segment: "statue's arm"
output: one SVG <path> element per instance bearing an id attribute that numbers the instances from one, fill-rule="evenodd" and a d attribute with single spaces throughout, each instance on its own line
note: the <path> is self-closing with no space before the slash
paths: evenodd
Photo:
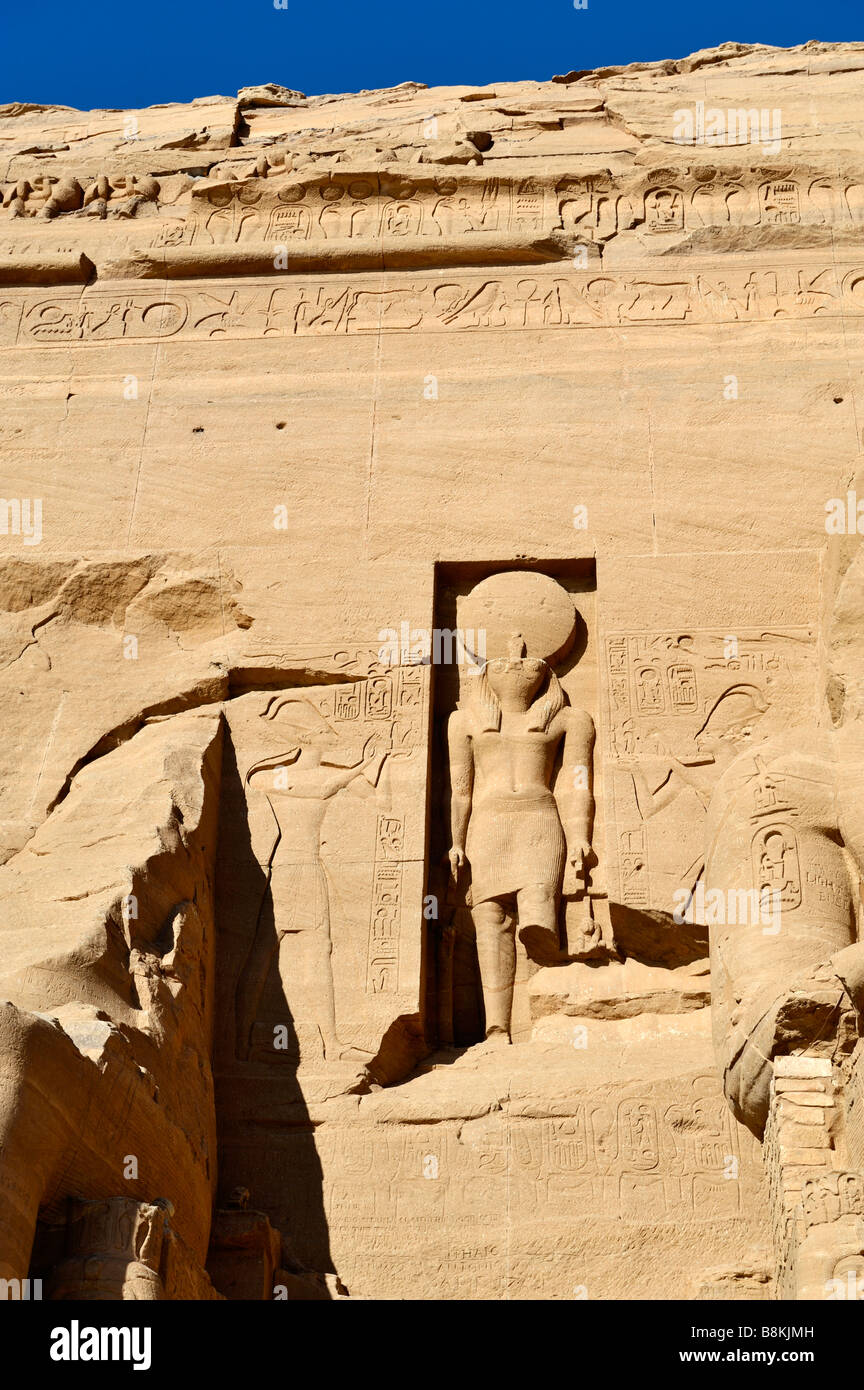
<path id="1" fill-rule="evenodd" d="M 356 790 L 358 779 L 363 778 L 368 785 L 363 791 L 377 786 L 383 766 L 389 755 L 389 750 L 377 751 L 377 738 L 373 735 L 366 741 L 361 758 L 357 761 L 332 773 L 323 794 L 328 797 L 335 795 L 340 789 L 351 786 Z"/>
<path id="2" fill-rule="evenodd" d="M 454 873 L 465 861 L 465 842 L 471 806 L 474 770 L 472 745 L 463 710 L 457 710 L 451 715 L 448 726 L 448 736 L 451 790 L 451 833 L 452 845 L 449 856 Z"/>
<path id="3" fill-rule="evenodd" d="M 641 762 L 633 762 L 628 769 L 632 775 L 638 809 L 644 821 L 674 801 L 681 789 L 672 778 L 673 773 L 679 773 L 690 786 L 693 781 L 687 773 L 680 771 L 681 765 L 670 755 L 662 764 L 660 759 L 645 759 Z M 650 784 L 645 769 L 646 761 L 659 770 L 662 776 L 656 772 Z"/>
<path id="4" fill-rule="evenodd" d="M 561 768 L 556 787 L 556 794 L 561 810 L 568 846 L 568 856 L 578 870 L 583 870 L 591 848 L 594 813 L 593 778 L 593 757 L 595 738 L 595 728 L 591 717 L 585 710 L 566 708 L 560 715 L 564 726 Z"/>

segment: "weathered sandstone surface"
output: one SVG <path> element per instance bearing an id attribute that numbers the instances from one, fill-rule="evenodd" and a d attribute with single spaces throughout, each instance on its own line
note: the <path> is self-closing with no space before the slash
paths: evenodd
<path id="1" fill-rule="evenodd" d="M 549 81 L 308 96 L 275 83 L 138 111 L 81 111 L 20 101 L 0 108 L 0 1278 L 42 1277 L 52 1298 L 325 1299 L 821 1298 L 864 1269 L 861 875 L 864 862 L 864 571 L 856 509 L 864 491 L 864 44 L 811 43 L 789 50 L 735 42 L 676 61 L 562 74 Z"/>

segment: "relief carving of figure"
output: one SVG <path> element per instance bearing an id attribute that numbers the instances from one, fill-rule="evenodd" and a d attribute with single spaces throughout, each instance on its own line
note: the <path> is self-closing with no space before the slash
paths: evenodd
<path id="1" fill-rule="evenodd" d="M 331 898 L 327 871 L 321 857 L 322 829 L 331 799 L 361 777 L 375 787 L 387 753 L 377 754 L 373 738 L 367 741 L 360 760 L 347 767 L 328 758 L 338 743 L 338 736 L 311 702 L 289 698 L 273 700 L 265 716 L 271 719 L 288 705 L 290 746 L 253 764 L 245 776 L 250 791 L 266 798 L 276 831 L 267 861 L 268 887 L 273 909 L 273 929 L 269 930 L 260 911 L 255 939 L 239 983 L 237 995 L 237 1052 L 242 1058 L 249 1055 L 251 1033 L 274 954 L 278 952 L 279 974 L 293 1018 L 309 1019 L 318 1031 L 325 1061 L 358 1060 L 361 1054 L 341 1043 L 337 1035 L 336 1010 L 332 963 Z"/>
<path id="2" fill-rule="evenodd" d="M 593 817 L 592 783 L 594 723 L 587 711 L 572 708 L 554 671 L 544 658 L 529 654 L 522 632 L 513 632 L 507 641 L 507 656 L 491 657 L 480 674 L 470 677 L 471 695 L 449 720 L 452 846 L 448 854 L 454 877 L 466 863 L 472 873 L 468 900 L 475 927 L 488 1042 L 509 1044 L 516 963 L 516 930 L 532 959 L 543 964 L 560 959 L 558 909 L 566 862 L 584 876 L 590 854 Z M 560 591 L 571 608 L 570 629 L 576 616 L 569 596 Z"/>

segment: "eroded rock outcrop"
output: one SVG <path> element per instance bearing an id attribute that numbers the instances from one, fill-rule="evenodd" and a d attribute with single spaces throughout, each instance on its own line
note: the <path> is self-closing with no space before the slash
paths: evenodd
<path id="1" fill-rule="evenodd" d="M 67 1198 L 166 1200 L 173 1206 L 172 1224 L 193 1262 L 203 1264 L 216 1171 L 215 1116 L 210 1059 L 213 1023 L 213 866 L 219 798 L 221 718 L 218 710 L 159 721 L 77 773 L 67 797 L 26 846 L 0 869 L 2 956 L 2 1139 L 3 1267 L 7 1278 L 26 1274 L 38 1214 L 51 1223 L 63 1220 Z"/>

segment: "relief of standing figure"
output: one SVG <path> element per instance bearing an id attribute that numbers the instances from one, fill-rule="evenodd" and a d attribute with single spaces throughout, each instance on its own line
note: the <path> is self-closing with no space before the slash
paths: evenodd
<path id="1" fill-rule="evenodd" d="M 565 867 L 568 861 L 584 879 L 592 846 L 594 722 L 586 711 L 572 708 L 555 673 L 545 659 L 528 654 L 522 632 L 512 632 L 507 641 L 507 656 L 490 659 L 481 673 L 472 677 L 469 700 L 452 714 L 449 725 L 452 846 L 448 854 L 454 877 L 466 863 L 471 869 L 471 884 L 467 900 L 475 926 L 488 1042 L 496 1046 L 509 1044 L 516 965 L 516 930 L 533 961 L 546 965 L 561 959 L 558 912 Z M 576 616 L 568 595 L 549 579 L 571 606 L 571 630 Z M 551 788 L 560 758 L 555 793 Z"/>
<path id="2" fill-rule="evenodd" d="M 329 804 L 338 793 L 362 776 L 374 788 L 388 753 L 378 754 L 370 737 L 359 760 L 348 766 L 329 761 L 324 755 L 338 744 L 338 736 L 319 712 L 306 700 L 277 700 L 265 714 L 269 719 L 290 703 L 291 746 L 254 764 L 246 774 L 246 785 L 267 797 L 276 831 L 266 866 L 275 931 L 265 925 L 262 901 L 254 941 L 237 990 L 237 1054 L 248 1057 L 252 1031 L 274 954 L 278 954 L 280 979 L 293 1019 L 310 1018 L 318 1032 L 325 1061 L 368 1060 L 368 1055 L 343 1044 L 338 1037 L 332 960 L 331 897 L 327 872 L 321 856 L 322 829 Z"/>

